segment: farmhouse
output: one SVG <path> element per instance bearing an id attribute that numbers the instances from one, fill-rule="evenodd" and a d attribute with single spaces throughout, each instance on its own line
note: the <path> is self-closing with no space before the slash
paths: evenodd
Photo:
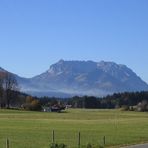
<path id="1" fill-rule="evenodd" d="M 61 112 L 62 110 L 66 110 L 64 109 L 67 107 L 58 105 L 54 105 L 50 107 L 43 107 L 43 111 L 46 112 Z"/>

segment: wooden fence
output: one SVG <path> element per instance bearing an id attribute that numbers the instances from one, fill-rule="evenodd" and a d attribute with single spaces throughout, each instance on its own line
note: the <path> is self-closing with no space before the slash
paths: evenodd
<path id="1" fill-rule="evenodd" d="M 53 130 L 50 137 L 52 138 L 48 140 L 50 141 L 50 143 L 55 144 L 57 143 L 61 144 L 60 143 L 66 144 L 68 148 L 71 148 L 71 144 L 70 147 L 65 141 L 65 140 L 69 140 L 70 139 L 72 140 L 70 141 L 75 141 L 71 143 L 73 143 L 73 144 L 75 148 L 77 147 L 79 148 L 83 145 L 84 147 L 84 142 L 82 142 L 82 138 L 84 139 L 81 133 L 83 132 L 77 132 L 77 133 L 74 139 L 72 139 L 70 138 L 74 138 L 72 137 L 67 137 L 69 138 L 63 137 L 62 141 L 58 136 L 59 136 L 59 131 L 57 134 L 55 130 Z M 103 147 L 105 147 L 106 143 L 106 136 L 102 136 L 102 138 L 98 140 L 102 142 L 101 143 L 100 145 Z M 7 138 L 6 139 L 6 148 L 13 148 L 13 146 L 11 146 L 11 139 Z M 49 142 L 48 144 L 47 142 L 47 147 L 49 144 Z M 93 144 L 95 143 L 91 143 L 89 144 Z"/>

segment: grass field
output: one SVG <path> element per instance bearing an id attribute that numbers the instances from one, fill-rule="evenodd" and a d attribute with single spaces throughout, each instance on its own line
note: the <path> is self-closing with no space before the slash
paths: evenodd
<path id="1" fill-rule="evenodd" d="M 59 143 L 63 143 L 67 144 L 69 148 L 77 148 L 78 140 L 78 132 L 81 131 L 81 145 L 86 145 L 87 143 L 91 143 L 97 145 L 103 143 L 103 136 L 106 136 L 106 146 L 120 147 L 120 145 L 125 145 L 135 143 L 139 143 L 148 142 L 148 113 L 132 112 L 125 112 L 117 110 L 97 110 L 75 109 L 70 109 L 63 113 L 55 113 L 33 112 L 22 111 L 8 110 L 0 110 L 0 148 L 5 148 L 5 143 L 7 136 L 10 140 L 10 148 L 49 148 L 49 145 L 52 139 L 52 130 L 55 130 L 55 141 Z"/>

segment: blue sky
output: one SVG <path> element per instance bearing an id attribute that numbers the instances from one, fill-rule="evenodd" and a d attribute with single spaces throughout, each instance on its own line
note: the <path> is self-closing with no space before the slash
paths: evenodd
<path id="1" fill-rule="evenodd" d="M 19 74 L 20 76 L 31 77 L 41 73 L 48 69 L 50 65 L 61 59 L 68 60 L 91 60 L 98 61 L 102 60 L 109 61 L 113 61 L 120 64 L 124 64 L 131 68 L 135 72 L 144 80 L 148 83 L 148 70 L 147 66 L 148 62 L 148 7 L 148 0 L 0 0 L 0 66 L 12 72 Z"/>

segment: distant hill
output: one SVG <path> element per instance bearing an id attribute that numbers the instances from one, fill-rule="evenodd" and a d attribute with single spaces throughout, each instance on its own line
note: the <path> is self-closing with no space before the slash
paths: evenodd
<path id="1" fill-rule="evenodd" d="M 22 91 L 35 95 L 40 96 L 44 96 L 44 95 L 48 96 L 65 97 L 77 95 L 85 95 L 102 96 L 116 92 L 133 91 L 139 91 L 148 90 L 148 85 L 129 68 L 125 65 L 117 64 L 113 62 L 107 62 L 103 61 L 99 62 L 87 61 L 67 61 L 61 60 L 56 63 L 50 66 L 50 68 L 45 72 L 39 75 L 29 79 L 25 79 L 17 76 L 18 81 L 20 85 Z"/>

